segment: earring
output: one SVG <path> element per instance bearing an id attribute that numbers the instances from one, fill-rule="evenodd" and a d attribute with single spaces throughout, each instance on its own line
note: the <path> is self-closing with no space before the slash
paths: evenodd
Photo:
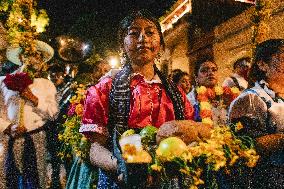
<path id="1" fill-rule="evenodd" d="M 158 64 L 158 66 L 161 62 L 161 53 L 159 51 L 155 59 L 154 60 L 155 64 Z"/>

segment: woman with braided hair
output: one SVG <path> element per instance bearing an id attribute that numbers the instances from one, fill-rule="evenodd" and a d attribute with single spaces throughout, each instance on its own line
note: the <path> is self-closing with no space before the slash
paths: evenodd
<path id="1" fill-rule="evenodd" d="M 107 77 L 103 79 L 96 85 L 88 89 L 84 107 L 84 112 L 80 132 L 85 134 L 92 143 L 90 151 L 90 159 L 92 164 L 100 168 L 99 180 L 96 188 L 134 188 L 127 183 L 131 179 L 128 175 L 127 167 L 125 162 L 122 158 L 118 143 L 118 139 L 121 134 L 129 128 L 142 129 L 148 125 L 152 125 L 159 128 L 164 124 L 176 126 L 180 124 L 177 120 L 188 120 L 188 125 L 192 127 L 190 135 L 192 140 L 197 140 L 198 137 L 208 136 L 210 127 L 193 121 L 193 109 L 187 99 L 183 91 L 167 80 L 165 76 L 159 71 L 154 62 L 157 57 L 161 47 L 163 47 L 164 43 L 159 23 L 146 10 L 141 10 L 132 13 L 122 20 L 118 36 L 125 62 L 123 68 L 113 77 Z M 174 135 L 174 130 L 171 134 L 160 133 L 164 138 L 168 135 Z M 187 123 L 183 121 L 183 125 Z"/>

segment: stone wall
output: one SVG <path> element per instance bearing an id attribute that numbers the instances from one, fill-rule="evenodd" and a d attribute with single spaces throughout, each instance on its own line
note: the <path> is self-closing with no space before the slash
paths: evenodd
<path id="1" fill-rule="evenodd" d="M 232 69 L 232 65 L 234 61 L 243 56 L 251 56 L 251 51 L 252 47 L 251 43 L 252 29 L 251 27 L 252 25 L 250 17 L 253 10 L 252 8 L 245 11 L 241 14 L 221 24 L 214 29 L 214 33 L 215 39 L 213 44 L 213 48 L 214 58 L 219 67 L 220 71 L 220 82 L 222 82 L 225 77 L 231 74 Z M 273 0 L 271 6 L 272 4 L 273 13 L 269 20 L 262 22 L 268 27 L 263 36 L 259 39 L 261 41 L 272 38 L 284 38 L 284 1 L 278 0 Z"/>
<path id="2" fill-rule="evenodd" d="M 180 69 L 188 73 L 190 72 L 189 67 L 188 49 L 189 44 L 188 43 L 188 30 L 189 24 L 185 15 L 185 17 L 179 20 L 174 26 L 174 27 L 168 30 L 164 33 L 165 47 L 165 51 L 162 56 L 161 59 L 161 66 L 163 66 L 163 64 L 167 64 L 167 74 L 171 73 L 172 70 L 176 69 Z"/>
<path id="3" fill-rule="evenodd" d="M 162 57 L 161 65 L 167 73 L 171 73 L 172 70 L 178 68 L 191 74 L 192 74 L 194 63 L 198 57 L 204 54 L 212 54 L 220 70 L 220 82 L 221 84 L 225 77 L 231 74 L 232 70 L 232 65 L 235 60 L 244 56 L 251 56 L 251 49 L 252 47 L 251 42 L 252 30 L 251 28 L 252 24 L 250 20 L 253 8 L 251 8 L 215 27 L 214 30 L 208 33 L 200 34 L 198 38 L 192 38 L 190 31 L 191 30 L 195 32 L 198 31 L 188 24 L 188 15 L 178 21 L 172 29 L 166 31 L 164 34 L 166 46 L 166 50 Z M 284 38 L 284 0 L 272 0 L 272 4 L 273 13 L 270 19 L 264 22 L 268 27 L 262 40 L 273 38 Z"/>

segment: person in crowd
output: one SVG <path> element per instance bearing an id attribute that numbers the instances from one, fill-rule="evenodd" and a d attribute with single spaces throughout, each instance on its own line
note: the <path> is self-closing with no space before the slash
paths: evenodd
<path id="1" fill-rule="evenodd" d="M 75 189 L 83 187 L 87 189 L 89 188 L 91 189 L 95 183 L 98 170 L 98 168 L 91 165 L 90 162 L 74 154 L 74 159 L 72 165 L 72 167 L 70 171 L 66 185 L 66 188 L 71 189 Z M 110 71 L 111 67 L 106 60 L 98 60 L 93 64 L 89 64 L 79 67 L 78 72 L 79 77 L 74 77 L 77 82 L 76 78 L 83 78 L 79 80 L 84 82 L 80 84 L 90 85 L 94 85 L 98 83 L 100 79 L 101 78 L 108 72 Z"/>
<path id="2" fill-rule="evenodd" d="M 177 75 L 175 74 L 180 73 L 183 71 L 180 69 L 176 69 L 172 70 L 172 72 L 168 75 L 168 79 L 172 81 L 173 77 L 173 75 Z"/>
<path id="3" fill-rule="evenodd" d="M 283 98 L 284 90 L 284 74 L 283 70 L 284 64 L 284 39 L 270 39 L 261 43 L 256 47 L 255 60 L 250 71 L 249 79 L 254 82 L 253 86 L 243 92 L 232 104 L 230 108 L 229 115 L 230 120 L 232 123 L 241 122 L 243 127 L 239 132 L 247 135 L 255 139 L 256 144 L 256 148 L 261 157 L 261 159 L 253 173 L 252 178 L 249 188 L 283 188 L 284 184 L 284 112 L 284 102 Z"/>
<path id="4" fill-rule="evenodd" d="M 5 76 L 0 76 L 0 132 L 5 134 L 2 139 L 3 145 L 3 152 L 1 156 L 0 177 L 0 188 L 6 188 L 10 189 L 19 188 L 45 188 L 47 183 L 46 174 L 46 157 L 47 151 L 45 143 L 46 129 L 45 124 L 49 119 L 53 119 L 56 115 L 58 111 L 56 99 L 56 89 L 53 83 L 47 79 L 41 78 L 36 78 L 32 79 L 27 75 L 29 74 L 21 72 L 24 66 L 20 65 L 19 68 L 12 73 Z M 46 52 L 40 59 L 34 59 L 31 61 L 43 61 L 41 58 L 49 59 L 53 56 L 52 52 Z M 9 61 L 12 61 L 20 62 L 19 54 L 12 54 L 8 51 L 9 57 L 16 57 Z M 49 48 L 43 47 L 42 49 L 51 49 Z"/>
<path id="5" fill-rule="evenodd" d="M 113 77 L 108 77 L 103 79 L 96 85 L 88 89 L 84 106 L 84 110 L 80 132 L 84 134 L 92 143 L 90 151 L 90 160 L 92 164 L 100 168 L 99 177 L 97 188 L 127 188 L 136 187 L 145 188 L 146 178 L 139 178 L 145 181 L 137 183 L 128 183 L 133 181 L 129 173 L 132 170 L 127 170 L 128 166 L 122 157 L 118 143 L 118 139 L 121 134 L 129 128 L 142 129 L 148 125 L 152 125 L 158 128 L 163 126 L 164 123 L 174 123 L 179 122 L 173 120 L 182 120 L 186 119 L 188 124 L 192 129 L 187 129 L 188 134 L 196 136 L 205 137 L 209 134 L 210 126 L 192 121 L 193 117 L 193 109 L 187 99 L 185 93 L 174 85 L 159 71 L 154 62 L 160 50 L 164 45 L 161 29 L 158 21 L 146 10 L 142 10 L 133 12 L 121 21 L 118 36 L 119 43 L 123 51 L 124 67 Z M 140 168 L 136 167 L 136 177 L 139 175 Z"/>
<path id="6" fill-rule="evenodd" d="M 190 102 L 193 106 L 195 111 L 194 118 L 195 121 L 202 121 L 204 118 L 201 113 L 202 110 L 200 108 L 200 102 L 197 91 L 197 88 L 202 86 L 213 91 L 216 89 L 213 89 L 217 86 L 218 82 L 218 67 L 217 65 L 211 57 L 206 56 L 201 58 L 195 63 L 194 74 L 196 85 L 192 90 L 187 96 Z M 213 101 L 211 104 L 211 107 L 212 115 L 208 117 L 212 117 L 212 121 L 217 124 L 225 124 L 226 122 L 226 118 L 227 110 L 224 108 L 218 103 Z"/>
<path id="7" fill-rule="evenodd" d="M 65 66 L 57 64 L 52 64 L 54 65 L 51 65 L 48 69 L 50 79 L 54 84 L 56 86 L 57 90 L 61 90 L 59 89 L 63 88 L 64 84 L 65 70 Z"/>
<path id="8" fill-rule="evenodd" d="M 65 65 L 63 64 L 54 63 L 47 69 L 49 78 L 54 84 L 57 90 L 56 98 L 58 105 L 58 113 L 55 119 L 47 121 L 45 125 L 50 128 L 47 133 L 46 140 L 47 140 L 46 145 L 48 151 L 47 162 L 48 162 L 47 169 L 48 179 L 48 183 L 46 187 L 52 189 L 57 189 L 64 188 L 66 181 L 66 175 L 70 169 L 70 162 L 66 161 L 63 162 L 58 155 L 61 147 L 61 143 L 58 139 L 58 135 L 62 127 L 62 123 L 65 121 L 64 114 L 66 114 L 68 104 L 65 104 L 65 99 L 69 94 L 68 88 L 71 84 L 70 77 L 66 77 L 65 70 Z"/>
<path id="9" fill-rule="evenodd" d="M 181 71 L 183 72 L 178 72 L 174 74 L 173 73 L 172 80 L 175 83 L 184 90 L 184 91 L 187 95 L 190 91 L 191 87 L 190 81 L 190 77 L 188 73 Z"/>
<path id="10" fill-rule="evenodd" d="M 224 86 L 231 87 L 235 87 L 239 88 L 240 91 L 242 91 L 248 87 L 248 80 L 247 82 L 248 77 L 248 73 L 250 66 L 250 59 L 249 57 L 245 57 L 237 60 L 233 65 L 233 74 L 225 79 L 222 85 Z"/>

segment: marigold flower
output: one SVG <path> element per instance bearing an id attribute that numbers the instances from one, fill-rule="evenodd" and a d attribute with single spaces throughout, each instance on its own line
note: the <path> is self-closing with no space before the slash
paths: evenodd
<path id="1" fill-rule="evenodd" d="M 215 161 L 216 159 L 216 163 L 214 165 L 214 170 L 217 171 L 222 167 L 224 167 L 226 164 L 226 158 L 218 159 L 216 157 Z"/>
<path id="2" fill-rule="evenodd" d="M 238 131 L 244 128 L 241 122 L 238 122 L 236 125 L 236 130 Z"/>
<path id="3" fill-rule="evenodd" d="M 213 123 L 212 119 L 208 118 L 203 118 L 202 121 L 202 123 L 206 124 L 213 125 Z"/>
<path id="4" fill-rule="evenodd" d="M 207 110 L 211 111 L 212 106 L 211 105 L 209 102 L 202 101 L 201 103 L 200 101 L 200 110 Z"/>
<path id="5" fill-rule="evenodd" d="M 232 94 L 231 88 L 229 87 L 225 87 L 227 86 L 223 87 L 223 91 L 224 95 L 229 96 Z"/>
<path id="6" fill-rule="evenodd" d="M 206 92 L 206 94 L 209 100 L 210 99 L 214 99 L 215 97 L 215 91 L 209 88 L 208 88 Z"/>
<path id="7" fill-rule="evenodd" d="M 234 165 L 239 158 L 239 156 L 235 155 L 231 158 L 230 165 L 230 166 Z"/>
<path id="8" fill-rule="evenodd" d="M 215 85 L 214 90 L 217 96 L 218 95 L 219 96 L 223 94 L 223 88 L 219 86 L 216 86 Z"/>
<path id="9" fill-rule="evenodd" d="M 209 117 L 210 119 L 212 116 L 212 111 L 210 110 L 201 110 L 200 112 L 200 116 L 203 118 Z"/>
<path id="10" fill-rule="evenodd" d="M 179 170 L 179 171 L 184 174 L 189 175 L 190 173 L 190 172 L 189 168 L 186 167 Z"/>
<path id="11" fill-rule="evenodd" d="M 82 104 L 78 104 L 75 109 L 75 112 L 78 116 L 82 116 L 83 114 L 83 112 L 84 108 Z"/>
<path id="12" fill-rule="evenodd" d="M 240 93 L 239 89 L 236 87 L 232 87 L 231 89 L 232 93 L 239 95 Z"/>
<path id="13" fill-rule="evenodd" d="M 208 101 L 208 99 L 207 95 L 203 94 L 201 94 L 197 96 L 197 100 L 200 102 L 204 101 Z"/>
<path id="14" fill-rule="evenodd" d="M 202 86 L 198 87 L 197 87 L 196 91 L 198 95 L 203 94 L 205 94 L 206 90 L 206 87 Z"/>
<path id="15" fill-rule="evenodd" d="M 152 170 L 160 172 L 162 169 L 162 167 L 156 164 L 152 164 L 154 165 L 151 165 L 151 168 Z"/>

